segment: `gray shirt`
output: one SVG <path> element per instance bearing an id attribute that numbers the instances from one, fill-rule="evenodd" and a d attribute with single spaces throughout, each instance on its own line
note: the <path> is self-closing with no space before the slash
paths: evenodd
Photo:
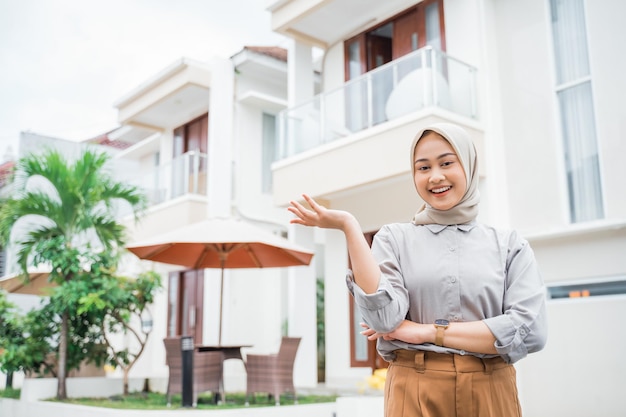
<path id="1" fill-rule="evenodd" d="M 375 236 L 372 246 L 372 253 L 379 263 L 381 274 L 378 292 L 368 295 L 353 282 L 352 271 L 348 271 L 348 286 L 365 321 L 371 328 L 383 333 L 393 331 L 405 318 L 420 323 L 432 323 L 439 318 L 459 322 L 483 320 L 496 338 L 495 346 L 499 354 L 509 363 L 514 363 L 528 354 L 543 348 L 547 337 L 546 310 L 545 306 L 546 292 L 533 252 L 527 241 L 513 231 L 503 231 L 475 222 L 466 224 L 445 226 L 437 224 L 417 225 L 410 223 L 397 223 L 384 226 Z M 401 348 L 473 355 L 480 357 L 495 356 L 462 351 L 430 344 L 415 345 L 399 341 L 386 341 L 379 337 L 377 348 L 382 357 L 389 361 L 395 357 L 393 351 Z"/>

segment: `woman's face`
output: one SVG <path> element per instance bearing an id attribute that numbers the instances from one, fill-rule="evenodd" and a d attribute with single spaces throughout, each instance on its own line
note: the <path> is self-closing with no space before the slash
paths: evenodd
<path id="1" fill-rule="evenodd" d="M 463 167 L 459 158 L 450 143 L 437 133 L 431 132 L 419 140 L 414 151 L 414 181 L 419 195 L 430 206 L 438 210 L 447 210 L 457 205 L 463 197 L 467 188 L 467 181 Z"/>

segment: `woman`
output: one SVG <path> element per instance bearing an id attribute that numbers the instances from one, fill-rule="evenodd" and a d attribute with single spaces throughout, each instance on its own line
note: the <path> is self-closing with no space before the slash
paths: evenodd
<path id="1" fill-rule="evenodd" d="M 545 289 L 532 250 L 526 241 L 513 231 L 501 230 L 476 222 L 479 201 L 477 160 L 476 151 L 466 131 L 456 125 L 441 123 L 426 127 L 415 136 L 410 152 L 413 177 L 417 192 L 425 203 L 410 223 L 399 223 L 383 226 L 377 234 L 370 249 L 354 216 L 344 211 L 325 209 L 305 194 L 309 209 L 294 201 L 288 209 L 296 216 L 291 223 L 341 230 L 345 234 L 352 268 L 348 275 L 348 285 L 365 320 L 363 334 L 371 340 L 378 340 L 377 347 L 382 357 L 390 363 L 385 390 L 385 413 L 386 417 L 409 416 L 485 416 L 504 417 L 521 415 L 513 363 L 531 353 L 542 349 L 546 341 Z"/>

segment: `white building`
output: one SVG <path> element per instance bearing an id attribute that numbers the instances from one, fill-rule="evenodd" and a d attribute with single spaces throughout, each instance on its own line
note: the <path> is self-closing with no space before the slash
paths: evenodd
<path id="1" fill-rule="evenodd" d="M 274 47 L 247 47 L 229 59 L 216 58 L 207 63 L 181 59 L 148 80 L 114 104 L 119 112 L 120 128 L 93 141 L 105 145 L 125 144 L 114 160 L 124 168 L 127 180 L 145 188 L 151 200 L 150 208 L 137 226 L 131 225 L 133 242 L 161 235 L 178 227 L 214 217 L 233 217 L 241 219 L 279 235 L 287 236 L 288 211 L 273 204 L 271 163 L 276 159 L 276 114 L 287 106 L 287 50 Z M 298 358 L 296 384 L 313 388 L 317 383 L 316 346 L 315 332 L 316 308 L 314 269 L 304 267 L 225 270 L 223 319 L 221 345 L 249 345 L 242 352 L 268 353 L 277 351 L 282 334 L 302 337 Z M 132 372 L 133 377 L 165 378 L 167 374 L 162 339 L 167 336 L 192 335 L 196 343 L 217 345 L 219 339 L 220 269 L 189 270 L 182 267 L 134 259 L 124 266 L 130 272 L 152 267 L 162 273 L 166 290 L 160 295 L 153 312 L 155 327 L 150 345 Z M 227 391 L 245 391 L 245 373 L 242 361 L 228 360 L 225 371 L 225 387 Z M 298 293 L 306 293 L 305 300 L 296 299 Z"/>
<path id="2" fill-rule="evenodd" d="M 615 0 L 541 0 L 517 1 L 493 0 L 355 1 L 282 0 L 271 3 L 273 29 L 293 40 L 289 63 L 289 107 L 281 117 L 281 159 L 274 164 L 274 202 L 282 207 L 305 191 L 332 208 L 349 210 L 358 217 L 365 233 L 372 234 L 387 222 L 407 222 L 418 206 L 406 153 L 416 130 L 432 121 L 452 121 L 469 129 L 478 147 L 481 170 L 481 222 L 518 229 L 532 244 L 553 298 L 549 302 L 549 341 L 545 350 L 518 362 L 520 394 L 526 416 L 561 415 L 623 415 L 626 404 L 621 392 L 626 384 L 626 368 L 619 356 L 626 349 L 626 328 L 616 323 L 626 312 L 626 195 L 623 191 L 626 169 L 621 160 L 626 151 L 625 110 L 620 101 L 625 88 L 626 60 L 609 45 L 621 45 L 626 37 L 620 18 L 626 5 Z M 314 241 L 322 262 L 326 286 L 326 384 L 339 384 L 358 375 L 356 364 L 371 364 L 376 355 L 357 334 L 343 280 L 347 264 L 345 244 L 338 233 L 295 228 L 291 230 L 297 241 Z M 311 48 L 322 48 L 321 95 L 313 95 Z"/>
<path id="3" fill-rule="evenodd" d="M 149 190 L 152 204 L 145 219 L 132 231 L 136 241 L 209 217 L 230 215 L 247 220 L 316 251 L 312 266 L 280 269 L 226 271 L 223 343 L 253 345 L 243 352 L 274 352 L 283 333 L 303 337 L 295 368 L 296 387 L 313 388 L 321 378 L 329 389 L 355 389 L 381 363 L 372 344 L 360 337 L 357 317 L 343 279 L 349 264 L 342 234 L 289 225 L 288 202 L 306 192 L 330 207 L 354 212 L 369 238 L 385 223 L 409 221 L 420 202 L 414 190 L 407 155 L 414 132 L 433 121 L 452 121 L 470 130 L 479 151 L 481 182 L 481 222 L 517 229 L 531 242 L 550 290 L 548 346 L 516 364 L 524 416 L 619 416 L 626 410 L 626 399 L 620 394 L 626 384 L 626 367 L 618 355 L 626 349 L 626 328 L 618 322 L 626 313 L 626 195 L 623 191 L 626 167 L 619 159 L 626 151 L 625 111 L 619 100 L 625 89 L 626 60 L 611 45 L 622 45 L 626 35 L 620 21 L 626 6 L 617 0 L 423 0 L 281 0 L 268 3 L 274 30 L 292 39 L 287 61 L 283 50 L 268 48 L 246 48 L 234 57 L 202 63 L 182 58 L 115 103 L 121 127 L 95 141 L 104 145 L 127 144 L 114 156 L 128 178 Z M 207 345 L 218 340 L 219 270 L 183 271 L 178 267 L 129 259 L 127 269 L 153 268 L 163 273 L 166 286 L 153 311 L 155 326 L 151 344 L 131 373 L 135 378 L 167 376 L 161 339 L 167 335 L 188 333 Z M 325 373 L 317 375 L 316 279 L 324 280 Z M 245 375 L 241 362 L 233 360 L 226 363 L 226 391 L 245 389 Z"/>

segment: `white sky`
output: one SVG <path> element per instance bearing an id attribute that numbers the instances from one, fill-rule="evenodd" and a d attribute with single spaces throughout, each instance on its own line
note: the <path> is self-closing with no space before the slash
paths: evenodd
<path id="1" fill-rule="evenodd" d="M 113 103 L 160 70 L 182 57 L 205 61 L 214 56 L 228 58 L 247 46 L 287 46 L 285 38 L 271 31 L 269 13 L 265 10 L 269 0 L 0 0 L 0 163 L 9 144 L 16 154 L 19 132 L 26 131 L 72 140 L 86 139 L 117 127 L 116 114 Z"/>

